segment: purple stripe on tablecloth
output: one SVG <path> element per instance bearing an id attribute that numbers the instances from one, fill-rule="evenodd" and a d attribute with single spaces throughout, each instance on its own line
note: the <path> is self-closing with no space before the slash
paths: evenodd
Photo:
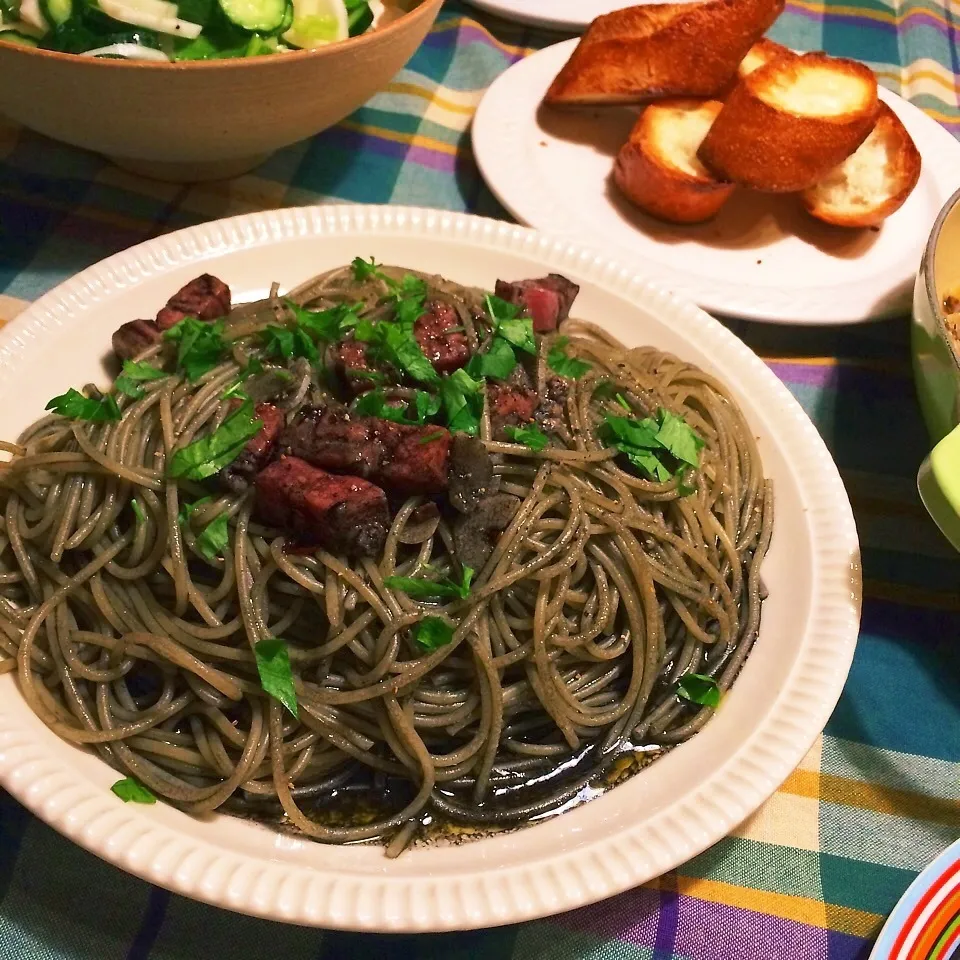
<path id="1" fill-rule="evenodd" d="M 511 64 L 522 58 L 526 54 L 522 50 L 515 53 L 504 50 L 500 44 L 492 40 L 490 34 L 477 24 L 469 21 L 462 21 L 455 31 L 445 30 L 429 33 L 424 42 L 425 46 L 441 48 L 450 46 L 450 37 L 455 36 L 456 47 L 464 47 L 470 44 L 478 43 L 498 49 Z"/>
<path id="2" fill-rule="evenodd" d="M 640 888 L 592 907 L 562 915 L 554 922 L 582 934 L 589 933 L 605 940 L 620 940 L 642 948 L 652 948 L 655 959 L 681 957 L 687 960 L 810 960 L 828 957 L 829 932 L 823 928 L 749 910 L 670 892 L 663 896 L 656 890 Z M 845 938 L 844 946 L 851 950 L 858 938 Z M 664 913 L 671 913 L 669 937 Z"/>
<path id="3" fill-rule="evenodd" d="M 328 131 L 324 136 L 332 145 L 349 150 L 367 150 L 387 157 L 400 159 L 410 163 L 452 174 L 456 171 L 456 155 L 440 152 L 421 145 L 413 145 L 386 139 L 373 132 L 351 130 L 340 126 Z"/>
<path id="4" fill-rule="evenodd" d="M 832 365 L 792 364 L 787 362 L 767 362 L 768 366 L 780 380 L 786 383 L 822 388 L 834 385 L 837 377 L 837 367 Z"/>

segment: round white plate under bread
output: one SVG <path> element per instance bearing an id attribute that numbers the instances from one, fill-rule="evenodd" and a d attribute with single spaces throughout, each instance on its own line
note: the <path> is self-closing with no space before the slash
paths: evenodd
<path id="1" fill-rule="evenodd" d="M 537 27 L 574 33 L 583 32 L 593 19 L 616 10 L 645 3 L 661 2 L 659 0 L 468 0 L 473 6 L 502 18 Z"/>
<path id="2" fill-rule="evenodd" d="M 488 89 L 473 121 L 472 144 L 480 170 L 493 193 L 520 222 L 609 252 L 711 312 L 751 319 L 800 324 L 839 324 L 909 313 L 915 276 L 930 228 L 944 202 L 956 190 L 960 167 L 960 144 L 931 118 L 898 96 L 881 88 L 881 96 L 901 118 L 923 156 L 921 179 L 904 206 L 878 230 L 852 231 L 823 224 L 804 213 L 795 195 L 760 195 L 738 190 L 713 221 L 695 226 L 667 225 L 645 215 L 626 201 L 611 180 L 613 161 L 636 119 L 636 109 L 618 107 L 565 110 L 541 106 L 544 94 L 578 42 L 573 40 L 551 46 L 515 64 Z"/>
<path id="3" fill-rule="evenodd" d="M 856 528 L 839 474 L 815 428 L 783 385 L 743 343 L 705 313 L 649 284 L 631 269 L 570 243 L 500 222 L 436 211 L 356 205 L 273 211 L 209 223 L 156 238 L 90 268 L 47 294 L 0 332 L 0 438 L 13 438 L 41 413 L 48 398 L 91 380 L 106 384 L 103 364 L 113 330 L 124 321 L 152 314 L 182 283 L 207 270 L 231 284 L 235 302 L 264 296 L 274 280 L 285 290 L 356 255 L 443 274 L 464 283 L 491 287 L 497 278 L 515 279 L 559 271 L 583 285 L 574 314 L 599 322 L 627 344 L 656 344 L 716 373 L 736 395 L 755 433 L 777 497 L 773 542 L 761 574 L 769 592 L 756 645 L 732 691 L 703 731 L 609 793 L 568 813 L 516 832 L 454 846 L 416 847 L 391 862 L 377 845 L 333 847 L 276 833 L 264 826 L 222 815 L 199 821 L 162 802 L 148 807 L 123 803 L 109 791 L 118 775 L 93 755 L 63 743 L 40 722 L 17 693 L 13 674 L 0 675 L 0 785 L 66 836 L 119 867 L 158 885 L 219 906 L 281 921 L 367 931 L 440 931 L 512 923 L 571 909 L 633 887 L 680 864 L 722 838 L 756 809 L 800 762 L 833 709 L 849 669 L 858 632 L 860 581 Z"/>

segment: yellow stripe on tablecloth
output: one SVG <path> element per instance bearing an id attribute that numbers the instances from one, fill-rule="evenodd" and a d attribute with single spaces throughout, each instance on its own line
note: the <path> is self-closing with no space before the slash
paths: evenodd
<path id="1" fill-rule="evenodd" d="M 669 889 L 680 894 L 740 909 L 777 916 L 783 919 L 866 938 L 873 934 L 882 919 L 881 915 L 845 907 L 825 904 L 819 900 L 747 887 L 704 878 L 669 875 L 650 882 L 647 886 L 654 889 Z"/>
<path id="2" fill-rule="evenodd" d="M 902 25 L 914 17 L 928 17 L 948 27 L 950 23 L 943 14 L 928 7 L 920 6 L 909 8 L 899 14 L 888 11 L 852 6 L 826 4 L 812 0 L 789 0 L 788 8 L 795 7 L 821 15 L 828 14 L 832 17 L 845 16 L 857 19 L 868 19 L 894 25 Z"/>
<path id="3" fill-rule="evenodd" d="M 414 96 L 425 100 L 439 107 L 444 111 L 472 116 L 475 111 L 476 105 L 485 91 L 481 89 L 466 91 L 458 91 L 451 88 L 439 86 L 433 89 L 410 82 L 392 82 L 386 88 L 386 92 Z"/>
<path id="4" fill-rule="evenodd" d="M 341 127 L 355 132 L 389 141 L 432 150 L 450 155 L 455 155 L 459 152 L 456 145 L 418 134 L 403 133 L 372 125 L 348 120 L 341 122 Z"/>

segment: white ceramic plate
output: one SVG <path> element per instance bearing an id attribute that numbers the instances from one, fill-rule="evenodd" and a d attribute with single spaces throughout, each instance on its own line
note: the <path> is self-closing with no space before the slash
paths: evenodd
<path id="1" fill-rule="evenodd" d="M 657 2 L 657 0 L 467 0 L 474 6 L 500 17 L 533 26 L 569 32 L 583 32 L 592 20 L 601 15 L 643 2 Z"/>
<path id="2" fill-rule="evenodd" d="M 756 434 L 777 498 L 775 534 L 762 574 L 769 589 L 758 642 L 724 706 L 702 732 L 628 782 L 589 804 L 524 831 L 456 846 L 415 849 L 390 862 L 378 846 L 329 847 L 278 834 L 264 827 L 220 815 L 201 823 L 167 805 L 124 805 L 108 790 L 116 775 L 92 755 L 62 743 L 30 712 L 16 693 L 12 675 L 0 676 L 0 783 L 55 829 L 125 870 L 190 897 L 273 919 L 334 928 L 417 931 L 481 927 L 524 920 L 594 902 L 665 872 L 716 842 L 759 806 L 798 764 L 835 706 L 851 661 L 858 630 L 860 582 L 856 529 L 840 477 L 818 433 L 794 399 L 759 359 L 719 323 L 620 266 L 570 243 L 499 222 L 441 212 L 387 207 L 331 206 L 269 212 L 216 222 L 159 237 L 90 268 L 45 296 L 0 333 L 0 437 L 14 437 L 65 387 L 104 377 L 100 366 L 113 328 L 134 317 L 149 315 L 181 284 L 208 269 L 232 285 L 235 301 L 264 295 L 274 279 L 286 290 L 314 273 L 360 255 L 434 271 L 466 283 L 490 286 L 497 277 L 518 278 L 557 270 L 583 284 L 576 313 L 597 319 L 628 344 L 653 343 L 712 370 L 735 391 Z"/>
<path id="3" fill-rule="evenodd" d="M 920 110 L 885 90 L 881 94 L 903 121 L 923 156 L 923 171 L 919 184 L 903 208 L 887 220 L 880 231 L 849 231 L 819 223 L 806 215 L 794 197 L 739 193 L 707 224 L 686 227 L 663 224 L 641 213 L 624 200 L 610 178 L 614 159 L 637 117 L 634 108 L 563 110 L 541 108 L 542 97 L 578 41 L 572 40 L 549 47 L 517 63 L 489 88 L 475 116 L 472 131 L 473 150 L 485 180 L 504 206 L 525 224 L 605 250 L 645 271 L 678 295 L 689 298 L 711 312 L 760 320 L 806 324 L 849 323 L 909 312 L 914 280 L 927 236 L 940 208 L 958 186 L 960 143 Z"/>

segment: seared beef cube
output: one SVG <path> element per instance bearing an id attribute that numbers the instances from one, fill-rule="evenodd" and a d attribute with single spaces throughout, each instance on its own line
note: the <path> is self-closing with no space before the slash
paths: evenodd
<path id="1" fill-rule="evenodd" d="M 534 330 L 539 333 L 546 333 L 555 330 L 559 324 L 569 316 L 572 305 L 579 291 L 579 286 L 561 275 L 550 273 L 547 277 L 510 282 L 497 280 L 495 288 L 496 296 L 517 306 L 522 306 L 533 320 Z"/>
<path id="2" fill-rule="evenodd" d="M 374 371 L 368 362 L 365 343 L 351 339 L 343 341 L 334 348 L 333 359 L 334 368 L 345 386 L 352 392 L 358 394 L 375 387 L 377 385 L 372 378 L 362 375 Z"/>
<path id="3" fill-rule="evenodd" d="M 198 320 L 214 320 L 229 314 L 231 307 L 231 293 L 229 288 L 224 282 L 209 274 L 203 274 L 188 283 L 177 292 L 157 314 L 156 322 L 160 330 L 164 331 L 174 326 L 186 317 L 192 317 Z"/>
<path id="4" fill-rule="evenodd" d="M 161 339 L 161 331 L 153 320 L 138 319 L 124 324 L 115 331 L 112 337 L 112 343 L 115 354 L 122 360 L 133 359 L 150 347 L 156 344 Z"/>
<path id="5" fill-rule="evenodd" d="M 449 431 L 431 426 L 420 427 L 391 424 L 387 446 L 388 452 L 377 479 L 389 490 L 405 494 L 437 494 L 447 490 L 449 453 L 452 437 Z"/>
<path id="6" fill-rule="evenodd" d="M 344 410 L 328 410 L 319 415 L 304 417 L 287 428 L 281 439 L 281 447 L 286 452 L 327 470 L 361 476 L 401 493 L 439 493 L 446 490 L 450 436 L 448 431 L 429 425 L 423 427 L 402 425 L 374 417 L 353 416 Z"/>
<path id="7" fill-rule="evenodd" d="M 258 403 L 255 408 L 255 417 L 263 422 L 263 426 L 256 436 L 250 439 L 236 460 L 221 470 L 219 475 L 222 484 L 230 491 L 239 494 L 245 493 L 251 481 L 269 460 L 284 427 L 284 414 L 274 405 L 267 403 Z"/>
<path id="8" fill-rule="evenodd" d="M 494 481 L 493 462 L 491 457 L 482 441 L 464 434 L 458 434 L 453 437 L 450 456 L 448 499 L 455 509 L 463 513 L 467 513 L 473 510 L 481 499 L 491 490 Z"/>
<path id="9" fill-rule="evenodd" d="M 347 473 L 366 478 L 372 478 L 378 473 L 385 453 L 383 444 L 371 429 L 370 418 L 353 418 L 345 411 L 328 410 L 320 414 L 305 417 L 296 421 L 285 430 L 281 438 L 281 447 L 287 452 L 320 467 L 340 473 Z"/>
<path id="10" fill-rule="evenodd" d="M 520 500 L 516 497 L 508 494 L 497 494 L 481 499 L 473 511 L 457 519 L 453 526 L 453 539 L 457 558 L 462 566 L 469 567 L 478 572 L 484 565 L 492 552 L 496 540 L 502 531 L 508 527 L 520 504 Z"/>
<path id="11" fill-rule="evenodd" d="M 535 390 L 503 385 L 491 385 L 488 389 L 488 395 L 492 417 L 498 426 L 509 425 L 516 425 L 532 421 L 540 401 L 539 396 Z"/>
<path id="12" fill-rule="evenodd" d="M 424 354 L 438 372 L 449 373 L 464 366 L 470 358 L 471 354 L 468 339 L 462 331 L 446 332 L 461 326 L 461 321 L 455 310 L 448 304 L 440 302 L 433 302 L 426 305 L 426 311 L 414 324 L 414 335 Z"/>
<path id="13" fill-rule="evenodd" d="M 318 544 L 334 553 L 352 556 L 379 556 L 382 552 L 390 524 L 386 497 L 383 490 L 363 479 L 330 474 L 296 457 L 286 457 L 271 464 L 258 474 L 256 481 L 256 509 L 258 519 L 265 524 L 283 529 L 296 539 Z"/>

